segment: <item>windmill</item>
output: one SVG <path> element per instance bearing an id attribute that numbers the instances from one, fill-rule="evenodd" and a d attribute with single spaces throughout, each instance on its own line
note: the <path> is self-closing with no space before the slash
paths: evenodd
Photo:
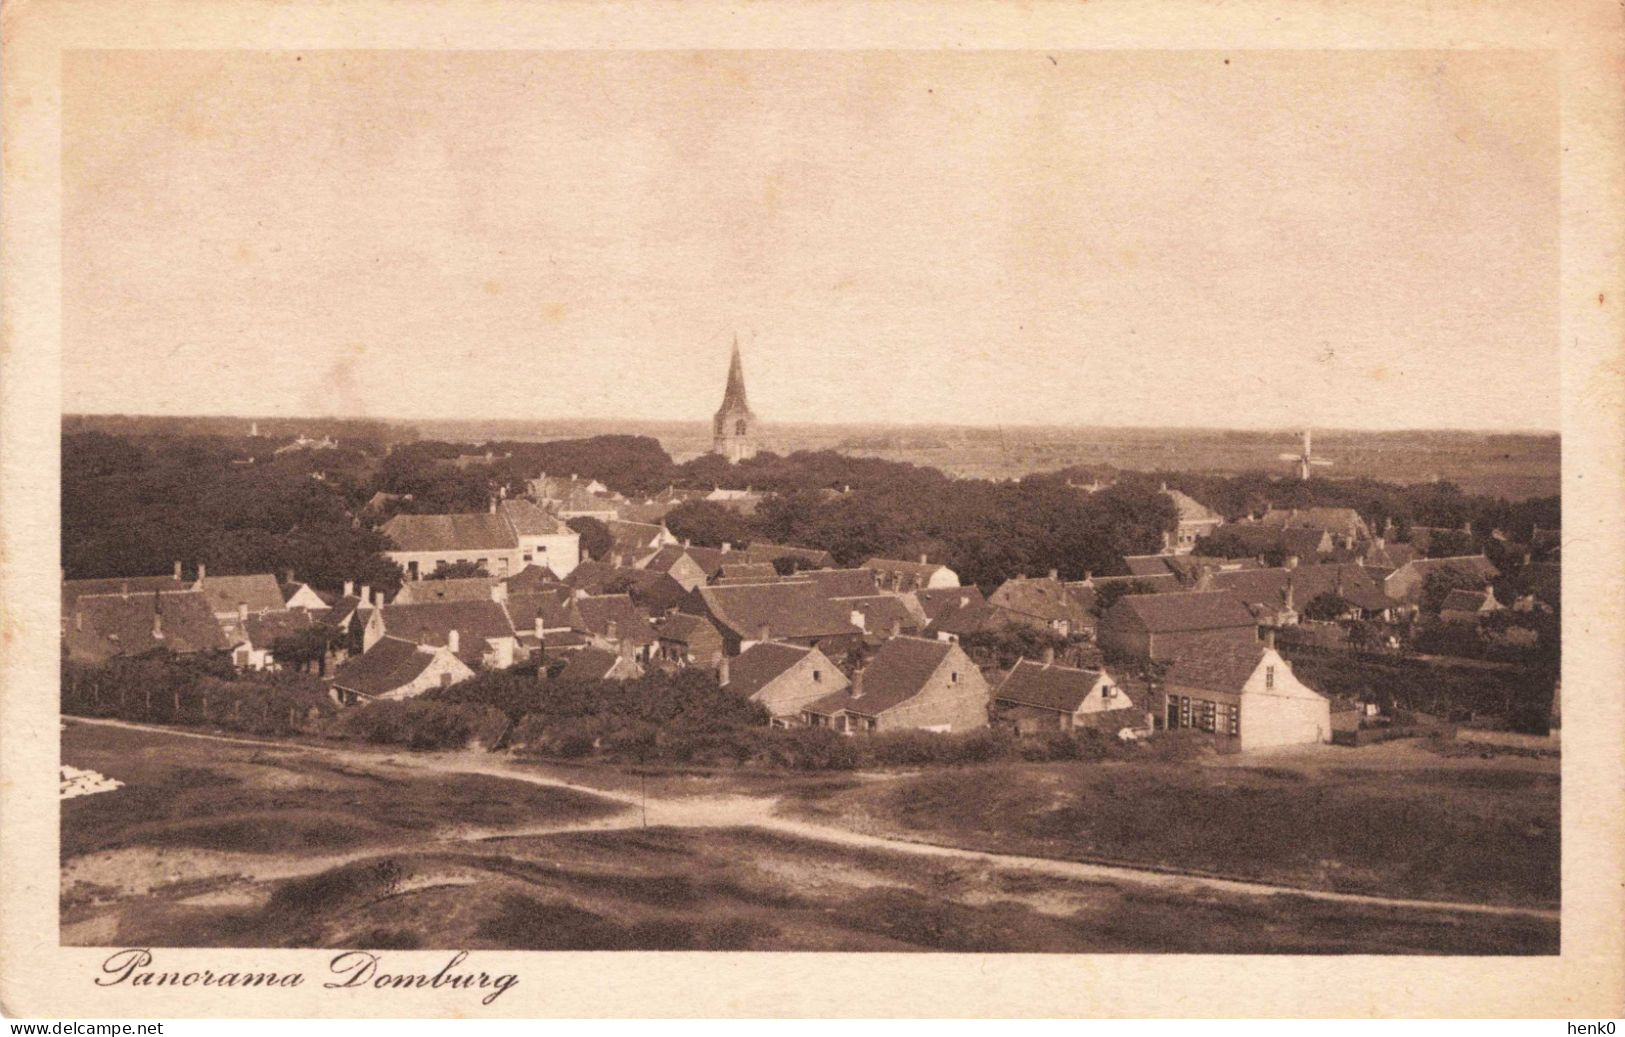
<path id="1" fill-rule="evenodd" d="M 1284 453 L 1279 455 L 1279 459 L 1294 462 L 1297 466 L 1300 479 L 1309 480 L 1311 466 L 1331 466 L 1335 462 L 1313 456 L 1311 445 L 1311 433 L 1308 429 L 1302 432 L 1302 446 L 1301 453 Z"/>

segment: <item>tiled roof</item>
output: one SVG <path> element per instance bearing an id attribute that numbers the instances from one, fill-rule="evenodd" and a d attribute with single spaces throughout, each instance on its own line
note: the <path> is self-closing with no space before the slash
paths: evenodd
<path id="1" fill-rule="evenodd" d="M 457 630 L 459 634 L 459 658 L 476 668 L 487 648 L 486 641 L 516 636 L 505 608 L 494 601 L 485 600 L 382 606 L 382 618 L 386 634 L 410 641 L 437 646 L 446 645 L 450 631 Z"/>
<path id="2" fill-rule="evenodd" d="M 720 634 L 709 620 L 682 612 L 678 612 L 667 618 L 659 627 L 658 635 L 661 639 L 690 645 L 697 639 L 712 636 L 720 638 Z"/>
<path id="3" fill-rule="evenodd" d="M 1131 575 L 1140 576 L 1164 575 L 1171 571 L 1167 560 L 1174 556 L 1160 555 L 1146 555 L 1144 556 L 1124 556 L 1123 560 Z"/>
<path id="4" fill-rule="evenodd" d="M 600 637 L 610 638 L 610 624 L 614 622 L 616 629 L 613 639 L 639 644 L 652 643 L 656 637 L 645 612 L 635 606 L 627 594 L 607 594 L 575 598 L 573 605 L 582 622 L 577 628 Z"/>
<path id="5" fill-rule="evenodd" d="M 899 596 L 875 593 L 869 595 L 829 599 L 835 603 L 846 608 L 848 612 L 857 611 L 863 614 L 867 630 L 872 633 L 883 634 L 889 633 L 894 623 L 898 626 L 899 630 L 918 629 L 920 625 L 917 618 L 906 606 Z"/>
<path id="6" fill-rule="evenodd" d="M 310 628 L 314 623 L 309 613 L 301 610 L 259 613 L 251 613 L 243 625 L 249 642 L 256 648 L 268 648 L 278 639 L 299 633 Z"/>
<path id="7" fill-rule="evenodd" d="M 946 567 L 938 563 L 922 563 L 880 558 L 869 558 L 862 564 L 862 568 L 901 575 L 915 576 L 922 584 L 934 574 Z"/>
<path id="8" fill-rule="evenodd" d="M 504 500 L 498 503 L 498 515 L 507 521 L 518 536 L 529 536 L 570 535 L 574 532 L 561 520 L 530 501 L 520 500 Z"/>
<path id="9" fill-rule="evenodd" d="M 575 589 L 595 593 L 621 572 L 621 568 L 608 562 L 594 559 L 582 559 L 565 579 L 564 583 Z"/>
<path id="10" fill-rule="evenodd" d="M 1173 501 L 1178 513 L 1179 521 L 1187 523 L 1216 522 L 1222 521 L 1222 516 L 1205 505 L 1177 489 L 1168 489 L 1163 492 Z"/>
<path id="11" fill-rule="evenodd" d="M 1019 578 L 1008 580 L 989 596 L 988 602 L 1015 614 L 1036 618 L 1048 622 L 1066 621 L 1073 624 L 1087 624 L 1091 618 L 1084 607 L 1059 580 L 1047 578 Z"/>
<path id="12" fill-rule="evenodd" d="M 998 687 L 993 698 L 1000 701 L 1040 707 L 1068 713 L 1076 712 L 1102 675 L 1102 671 L 1073 668 L 1020 659 Z"/>
<path id="13" fill-rule="evenodd" d="M 149 594 L 155 591 L 173 592 L 191 590 L 192 584 L 166 575 L 92 579 L 66 580 L 61 584 L 63 610 L 81 595 L 115 595 L 127 592 L 133 595 L 142 592 Z"/>
<path id="14" fill-rule="evenodd" d="M 519 593 L 532 593 L 552 585 L 559 585 L 564 582 L 548 567 L 534 564 L 527 564 L 516 573 L 506 578 L 505 583 L 510 594 Z"/>
<path id="15" fill-rule="evenodd" d="M 717 578 L 731 581 L 766 582 L 776 581 L 780 576 L 771 563 L 733 562 L 726 562 L 720 566 Z"/>
<path id="16" fill-rule="evenodd" d="M 1199 689 L 1207 689 L 1238 694 L 1257 668 L 1267 649 L 1263 643 L 1242 643 L 1234 641 L 1215 640 L 1200 642 L 1179 653 L 1170 665 L 1165 677 L 1164 684 Z"/>
<path id="17" fill-rule="evenodd" d="M 1003 618 L 998 608 L 985 600 L 978 597 L 966 606 L 943 612 L 929 624 L 925 632 L 929 636 L 945 633 L 960 637 L 979 632 L 993 630 L 1003 625 Z"/>
<path id="18" fill-rule="evenodd" d="M 285 606 L 275 575 L 267 574 L 208 576 L 200 582 L 199 588 L 216 614 L 238 611 L 240 604 L 246 604 L 250 612 L 282 610 Z"/>
<path id="19" fill-rule="evenodd" d="M 563 681 L 590 681 L 607 679 L 619 660 L 618 653 L 594 647 L 587 647 L 572 653 L 568 662 L 556 679 Z"/>
<path id="20" fill-rule="evenodd" d="M 499 581 L 491 576 L 439 579 L 426 579 L 407 583 L 397 595 L 396 601 L 402 604 L 438 601 L 465 601 L 492 600 L 492 591 Z"/>
<path id="21" fill-rule="evenodd" d="M 727 690 L 748 697 L 776 679 L 817 649 L 768 642 L 755 645 L 730 661 L 730 677 Z"/>
<path id="22" fill-rule="evenodd" d="M 1152 633 L 1255 626 L 1254 617 L 1239 597 L 1227 591 L 1131 595 L 1121 598 L 1110 610 L 1115 615 L 1120 609 L 1135 616 Z"/>
<path id="23" fill-rule="evenodd" d="M 335 687 L 374 697 L 386 694 L 408 684 L 419 676 L 434 661 L 434 653 L 420 650 L 414 642 L 387 636 L 365 651 L 344 661 L 334 671 L 332 682 Z"/>
<path id="24" fill-rule="evenodd" d="M 875 716 L 908 700 L 920 692 L 931 677 L 956 648 L 946 642 L 910 637 L 898 637 L 885 642 L 862 672 L 863 693 L 855 696 L 851 687 L 821 698 L 806 708 L 822 716 L 845 710 L 865 716 Z"/>
<path id="25" fill-rule="evenodd" d="M 772 638 L 794 638 L 832 636 L 857 632 L 850 622 L 847 610 L 820 596 L 812 584 L 793 582 L 700 587 L 696 592 L 719 625 L 726 628 L 742 639 L 757 639 L 762 625 L 768 625 Z"/>
<path id="26" fill-rule="evenodd" d="M 861 568 L 849 569 L 803 569 L 794 574 L 793 579 L 800 582 L 812 582 L 822 596 L 833 598 L 866 596 L 877 593 L 878 585 L 873 570 Z"/>
<path id="27" fill-rule="evenodd" d="M 948 613 L 957 611 L 969 604 L 986 600 L 978 587 L 972 585 L 958 588 L 924 589 L 916 590 L 914 593 L 928 619 L 935 620 Z M 858 570 L 866 572 L 870 570 Z"/>
<path id="28" fill-rule="evenodd" d="M 679 606 L 688 599 L 688 591 L 669 574 L 643 569 L 620 569 L 605 580 L 596 591 L 601 594 L 628 594 L 636 605 L 659 612 L 668 611 Z"/>
<path id="29" fill-rule="evenodd" d="M 229 649 L 231 645 L 203 595 L 195 591 L 153 592 L 138 594 L 80 595 L 62 617 L 70 655 L 98 659 L 114 655 L 137 655 L 162 647 L 180 654 Z M 155 638 L 155 611 L 160 614 L 162 638 Z"/>
<path id="30" fill-rule="evenodd" d="M 567 587 L 552 591 L 544 590 L 531 593 L 510 593 L 506 603 L 508 614 L 516 631 L 534 633 L 535 620 L 538 615 L 542 617 L 544 629 L 557 630 L 569 627 L 571 594 Z"/>
<path id="31" fill-rule="evenodd" d="M 484 512 L 476 513 L 436 515 L 397 515 L 384 524 L 381 531 L 390 538 L 400 551 L 421 552 L 488 550 L 507 550 L 517 548 L 518 542 L 512 528 L 500 515 Z"/>
<path id="32" fill-rule="evenodd" d="M 1262 524 L 1289 527 L 1306 527 L 1319 529 L 1338 534 L 1369 536 L 1369 530 L 1355 509 L 1344 507 L 1312 507 L 1300 509 L 1269 509 L 1260 520 Z"/>

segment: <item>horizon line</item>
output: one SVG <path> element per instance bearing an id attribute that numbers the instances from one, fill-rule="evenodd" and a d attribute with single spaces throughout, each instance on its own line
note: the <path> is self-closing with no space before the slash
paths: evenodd
<path id="1" fill-rule="evenodd" d="M 657 418 L 626 416 L 488 417 L 384 416 L 345 414 L 305 414 L 297 415 L 202 412 L 178 413 L 117 411 L 61 411 L 60 418 L 220 419 L 248 421 L 365 421 L 397 426 L 441 422 L 539 423 L 558 422 L 605 423 L 624 422 L 709 426 L 710 418 Z M 1020 421 L 981 423 L 961 422 L 771 420 L 758 422 L 763 426 L 806 426 L 826 428 L 867 427 L 927 429 L 1079 429 L 1205 432 L 1303 433 L 1303 424 L 1260 425 L 1215 425 L 1085 424 L 1066 422 Z M 1353 433 L 1386 435 L 1416 433 L 1450 433 L 1484 435 L 1517 435 L 1562 438 L 1562 428 L 1482 426 L 1436 426 L 1372 427 L 1308 425 L 1308 429 L 1316 433 Z"/>

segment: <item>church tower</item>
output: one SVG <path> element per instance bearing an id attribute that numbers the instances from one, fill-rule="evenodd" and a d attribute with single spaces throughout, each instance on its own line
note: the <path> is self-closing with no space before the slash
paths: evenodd
<path id="1" fill-rule="evenodd" d="M 725 394 L 721 405 L 714 418 L 713 451 L 733 463 L 755 456 L 758 450 L 755 433 L 756 419 L 748 405 L 740 355 L 736 337 L 734 341 Z"/>

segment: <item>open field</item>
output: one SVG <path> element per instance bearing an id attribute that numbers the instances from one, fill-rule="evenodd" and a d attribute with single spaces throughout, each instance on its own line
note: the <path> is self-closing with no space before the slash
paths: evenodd
<path id="1" fill-rule="evenodd" d="M 587 949 L 1305 952 L 1342 953 L 1556 953 L 1557 922 L 1541 913 L 1463 911 L 1344 901 L 1311 894 L 1240 892 L 1219 884 L 1159 875 L 1121 880 L 1108 870 L 918 847 L 781 817 L 767 782 L 717 785 L 697 774 L 660 779 L 643 828 L 637 779 L 603 793 L 535 784 L 550 779 L 491 754 L 387 754 L 295 745 L 272 747 L 72 722 L 63 736 L 63 761 L 125 780 L 125 789 L 63 803 L 62 939 L 68 944 Z M 922 781 L 926 774 L 823 781 L 788 775 L 778 791 L 800 803 L 832 803 Z"/>
<path id="2" fill-rule="evenodd" d="M 1097 859 L 1200 870 L 1310 888 L 1421 898 L 1554 906 L 1560 901 L 1560 803 L 1557 760 L 1523 760 L 1507 766 L 1486 766 L 1476 757 L 1461 762 L 1433 754 L 1412 743 L 1353 750 L 1320 746 L 1260 757 L 1218 758 L 1213 765 L 1104 763 L 1091 766 L 1060 764 L 1001 765 L 945 770 L 796 801 L 795 815 L 882 834 L 1046 857 Z"/>

